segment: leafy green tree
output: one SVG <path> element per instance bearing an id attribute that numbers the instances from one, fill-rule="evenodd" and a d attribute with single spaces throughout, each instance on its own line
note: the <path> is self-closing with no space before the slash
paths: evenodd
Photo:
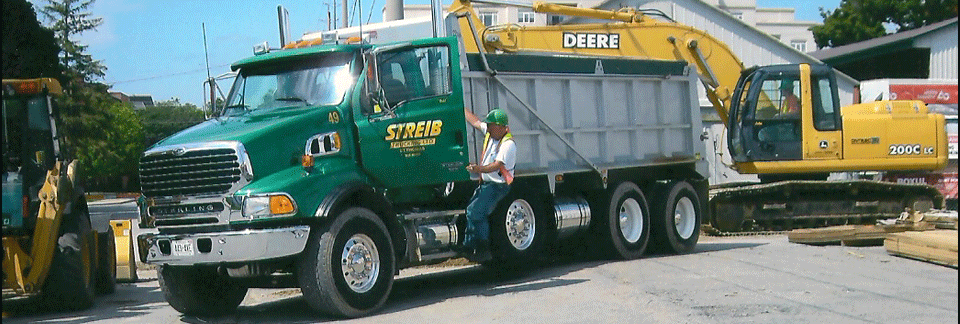
<path id="1" fill-rule="evenodd" d="M 137 115 L 129 105 L 124 104 L 107 94 L 108 86 L 97 83 L 91 83 L 75 89 L 74 93 L 58 97 L 61 107 L 65 147 L 79 160 L 80 174 L 88 190 L 101 191 L 135 190 L 139 158 L 144 149 L 143 136 L 143 127 Z M 124 176 L 129 183 L 124 187 Z"/>
<path id="2" fill-rule="evenodd" d="M 62 71 L 58 59 L 60 49 L 51 30 L 41 26 L 34 11 L 32 4 L 24 0 L 3 0 L 2 46 L 2 78 L 28 78 L 47 77 L 60 78 Z"/>
<path id="3" fill-rule="evenodd" d="M 823 25 L 811 27 L 818 48 L 835 47 L 858 42 L 882 36 L 887 33 L 885 26 L 894 26 L 897 32 L 906 31 L 952 18 L 957 16 L 957 0 L 841 0 L 839 8 L 832 10 L 826 10 L 820 7 L 820 14 L 824 19 Z"/>
<path id="4" fill-rule="evenodd" d="M 137 186 L 133 184 L 137 180 L 139 156 L 143 151 L 143 128 L 132 108 L 128 105 L 117 102 L 108 105 L 107 122 L 116 125 L 103 131 L 103 140 L 88 142 L 93 145 L 81 146 L 78 151 L 78 157 L 88 182 L 101 190 L 114 191 L 127 191 L 135 189 Z"/>
<path id="5" fill-rule="evenodd" d="M 103 23 L 102 18 L 93 18 L 92 13 L 88 11 L 95 0 L 45 0 L 46 4 L 41 11 L 44 16 L 53 23 L 51 28 L 54 32 L 57 41 L 63 51 L 60 57 L 61 64 L 65 67 L 68 80 L 81 80 L 85 82 L 90 82 L 104 76 L 107 68 L 101 61 L 93 59 L 91 55 L 85 53 L 88 46 L 77 43 L 74 37 L 87 31 L 94 30 Z"/>
<path id="6" fill-rule="evenodd" d="M 199 123 L 205 120 L 204 112 L 197 107 L 191 104 L 181 104 L 176 101 L 161 101 L 154 107 L 146 107 L 145 109 L 137 111 L 143 126 L 145 145 L 149 146 L 179 131 Z"/>

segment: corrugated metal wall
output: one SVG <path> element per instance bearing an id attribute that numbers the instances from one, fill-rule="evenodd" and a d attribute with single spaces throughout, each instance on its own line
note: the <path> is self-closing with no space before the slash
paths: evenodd
<path id="1" fill-rule="evenodd" d="M 923 47 L 930 48 L 930 56 L 929 79 L 958 79 L 958 34 L 957 23 L 954 24 L 922 36 L 917 39 L 914 43 L 916 47 Z"/>

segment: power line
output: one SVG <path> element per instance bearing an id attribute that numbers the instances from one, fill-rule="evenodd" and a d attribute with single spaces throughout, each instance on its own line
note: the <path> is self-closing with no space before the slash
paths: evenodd
<path id="1" fill-rule="evenodd" d="M 176 76 L 183 75 L 205 71 L 204 67 L 199 69 L 172 73 L 160 75 L 141 78 L 120 81 L 112 82 L 106 82 L 113 85 L 124 83 L 129 83 L 150 80 L 158 79 Z M 218 68 L 227 67 L 232 64 L 224 64 L 222 65 L 216 66 L 213 68 Z"/>

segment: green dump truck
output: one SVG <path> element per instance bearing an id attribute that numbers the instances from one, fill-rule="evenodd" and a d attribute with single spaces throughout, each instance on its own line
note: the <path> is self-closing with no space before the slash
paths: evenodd
<path id="1" fill-rule="evenodd" d="M 482 55 L 465 53 L 459 37 L 439 37 L 387 44 L 301 43 L 241 60 L 231 66 L 238 74 L 222 111 L 215 117 L 163 140 L 144 153 L 140 165 L 142 191 L 147 200 L 141 226 L 156 227 L 159 233 L 138 236 L 142 261 L 158 265 L 160 284 L 168 303 L 185 314 L 217 315 L 234 311 L 250 287 L 300 287 L 309 306 L 335 316 L 356 317 L 378 310 L 387 299 L 399 269 L 457 258 L 465 224 L 464 209 L 478 181 L 464 167 L 478 158 L 483 137 L 465 123 L 464 106 L 481 116 L 496 107 L 506 110 L 518 149 L 515 183 L 491 216 L 492 267 L 533 265 L 556 242 L 579 241 L 600 255 L 623 259 L 641 258 L 649 246 L 676 253 L 690 252 L 697 243 L 707 192 L 707 170 L 696 91 L 697 77 L 683 62 L 543 55 Z"/>

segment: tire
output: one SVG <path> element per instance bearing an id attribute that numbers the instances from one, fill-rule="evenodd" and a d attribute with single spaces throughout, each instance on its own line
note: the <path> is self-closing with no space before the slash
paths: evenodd
<path id="1" fill-rule="evenodd" d="M 663 252 L 679 254 L 691 252 L 698 242 L 702 217 L 702 211 L 696 191 L 688 182 L 678 181 L 656 186 L 651 197 L 652 205 L 651 223 L 652 227 L 651 238 L 653 245 Z"/>
<path id="2" fill-rule="evenodd" d="M 512 192 L 501 201 L 490 217 L 491 225 L 491 250 L 494 260 L 487 264 L 499 267 L 526 267 L 534 265 L 544 251 L 555 231 L 555 221 L 547 210 L 545 201 L 531 195 L 520 195 Z M 524 190 L 511 190 L 522 192 Z"/>
<path id="3" fill-rule="evenodd" d="M 93 234 L 88 213 L 84 204 L 74 212 L 65 216 L 61 223 L 57 245 L 54 249 L 49 271 L 43 284 L 42 297 L 42 303 L 47 309 L 73 311 L 87 309 L 93 304 L 95 293 L 94 261 L 95 257 L 93 249 Z"/>
<path id="4" fill-rule="evenodd" d="M 165 299 L 176 310 L 184 314 L 194 316 L 221 316 L 234 312 L 245 296 L 248 289 L 229 277 L 218 273 L 215 267 L 179 267 L 164 265 L 157 270 L 159 283 Z"/>
<path id="5" fill-rule="evenodd" d="M 640 189 L 634 184 L 630 182 L 623 182 L 616 186 L 614 190 L 610 192 L 606 208 L 601 209 L 604 213 L 599 216 L 599 239 L 601 252 L 608 257 L 623 259 L 636 259 L 641 257 L 645 251 L 650 237 L 650 227 L 649 210 L 646 199 Z"/>
<path id="6" fill-rule="evenodd" d="M 96 290 L 98 294 L 110 294 L 115 293 L 117 264 L 115 235 L 112 228 L 107 227 L 107 233 L 98 233 L 98 247 L 97 251 L 98 259 Z"/>
<path id="7" fill-rule="evenodd" d="M 384 223 L 371 210 L 364 208 L 351 208 L 342 212 L 325 230 L 314 228 L 306 247 L 298 262 L 298 280 L 305 300 L 314 310 L 334 316 L 354 318 L 374 312 L 384 304 L 392 289 L 394 280 L 395 258 L 391 237 Z M 354 265 L 344 269 L 343 265 Z"/>

